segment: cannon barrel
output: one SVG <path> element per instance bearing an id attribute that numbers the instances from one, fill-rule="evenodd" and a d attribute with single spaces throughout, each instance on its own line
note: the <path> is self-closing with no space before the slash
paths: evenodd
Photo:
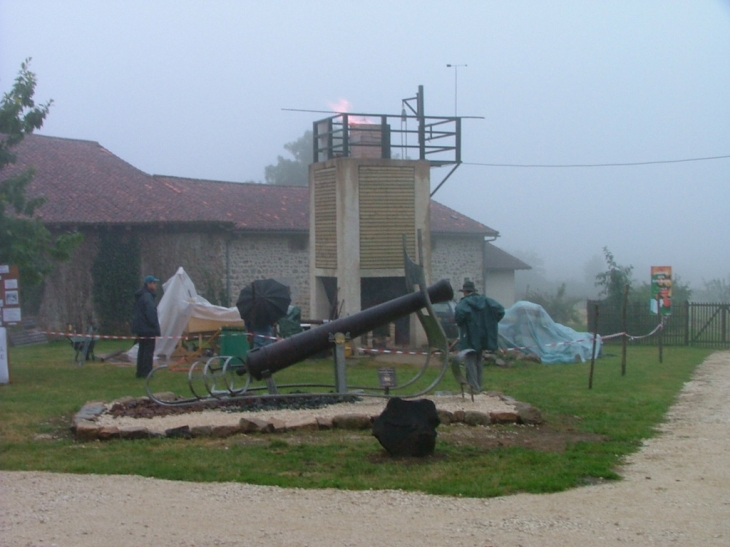
<path id="1" fill-rule="evenodd" d="M 330 334 L 338 332 L 348 334 L 354 338 L 426 307 L 426 296 L 419 291 L 382 303 L 352 315 L 335 320 L 267 346 L 247 352 L 246 368 L 253 377 L 259 380 L 287 367 L 327 349 L 331 346 Z M 451 300 L 455 294 L 448 280 L 441 280 L 427 288 L 429 300 L 435 303 Z"/>

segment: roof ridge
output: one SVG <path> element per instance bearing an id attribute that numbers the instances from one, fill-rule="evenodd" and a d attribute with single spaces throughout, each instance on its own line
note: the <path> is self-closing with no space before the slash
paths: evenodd
<path id="1" fill-rule="evenodd" d="M 103 147 L 100 142 L 88 139 L 71 138 L 67 137 L 61 137 L 36 133 L 35 132 L 31 134 L 27 134 L 24 138 L 39 138 L 50 139 L 75 142 L 95 144 L 103 149 Z"/>
<path id="2" fill-rule="evenodd" d="M 151 177 L 160 179 L 162 178 L 193 182 L 211 183 L 220 184 L 234 184 L 257 185 L 263 185 L 266 183 L 258 183 L 254 181 L 246 181 L 242 182 L 211 179 L 179 176 L 173 175 L 156 174 L 152 174 Z"/>

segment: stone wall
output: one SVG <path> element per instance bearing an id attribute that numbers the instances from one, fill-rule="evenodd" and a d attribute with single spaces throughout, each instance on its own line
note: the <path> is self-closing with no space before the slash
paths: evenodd
<path id="1" fill-rule="evenodd" d="M 164 282 L 182 266 L 191 278 L 200 294 L 216 305 L 233 306 L 242 288 L 255 279 L 274 278 L 291 287 L 293 304 L 301 307 L 303 318 L 310 318 L 308 234 L 246 233 L 233 234 L 213 228 L 203 229 L 197 231 L 183 230 L 159 230 L 129 231 L 138 238 L 141 258 L 140 285 L 144 274 L 156 275 Z M 97 229 L 84 232 L 84 239 L 71 260 L 62 264 L 46 279 L 38 320 L 39 324 L 48 330 L 65 330 L 67 324 L 71 324 L 77 329 L 85 329 L 91 324 L 97 324 L 93 303 L 91 269 L 98 249 L 99 237 Z M 443 278 L 449 279 L 457 292 L 465 278 L 472 279 L 483 292 L 484 282 L 482 270 L 482 237 L 432 235 L 432 270 L 431 283 Z M 228 253 L 230 280 L 227 284 L 226 257 Z M 231 291 L 226 302 L 226 291 L 229 286 Z"/>
<path id="2" fill-rule="evenodd" d="M 177 231 L 144 229 L 122 232 L 136 238 L 139 244 L 141 271 L 137 272 L 140 286 L 144 275 L 151 274 L 166 282 L 181 265 L 191 278 L 199 294 L 217 305 L 225 299 L 225 233 L 218 231 Z M 84 238 L 70 260 L 60 264 L 45 280 L 37 320 L 40 326 L 50 331 L 64 331 L 69 324 L 78 332 L 85 332 L 88 326 L 100 324 L 94 308 L 92 269 L 99 247 L 100 230 L 83 230 Z M 111 335 L 125 335 L 129 332 L 101 333 Z M 130 294 L 129 308 L 134 303 Z"/>
<path id="3" fill-rule="evenodd" d="M 95 323 L 92 290 L 92 266 L 98 250 L 99 238 L 98 231 L 88 231 L 83 234 L 84 238 L 70 260 L 61 264 L 47 276 L 43 284 L 41 304 L 38 312 L 37 321 L 39 326 L 48 330 L 59 331 L 66 331 L 67 325 L 71 325 L 78 330 L 85 329 L 90 325 Z"/>
<path id="4" fill-rule="evenodd" d="M 159 278 L 163 283 L 177 272 L 178 267 L 183 267 L 193 282 L 198 293 L 212 303 L 218 305 L 233 305 L 226 302 L 226 286 L 225 243 L 226 233 L 218 230 L 210 229 L 198 231 L 160 231 L 140 233 L 138 237 L 140 247 L 141 261 L 140 284 L 144 275 L 151 274 Z"/>
<path id="5" fill-rule="evenodd" d="M 483 237 L 449 236 L 432 234 L 432 274 L 431 279 L 432 283 L 440 279 L 449 279 L 456 294 L 461 287 L 465 279 L 473 280 L 480 292 L 484 290 L 483 268 Z"/>
<path id="6" fill-rule="evenodd" d="M 256 279 L 273 278 L 290 287 L 292 296 L 292 304 L 302 308 L 302 317 L 308 318 L 310 313 L 309 296 L 309 258 L 307 234 L 255 234 L 248 233 L 235 236 L 231 241 L 229 250 L 231 295 L 234 304 L 242 288 Z"/>

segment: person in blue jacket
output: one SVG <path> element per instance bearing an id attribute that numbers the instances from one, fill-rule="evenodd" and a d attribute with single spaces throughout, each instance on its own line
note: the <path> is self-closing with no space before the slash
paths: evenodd
<path id="1" fill-rule="evenodd" d="M 482 388 L 483 364 L 482 355 L 484 350 L 492 352 L 498 350 L 498 323 L 504 317 L 505 311 L 503 306 L 491 298 L 478 294 L 473 281 L 465 281 L 461 290 L 464 295 L 457 305 L 455 311 L 455 321 L 460 329 L 459 344 L 459 350 L 474 350 L 473 354 L 469 352 L 466 362 L 467 381 L 475 392 L 481 392 Z"/>
<path id="2" fill-rule="evenodd" d="M 132 332 L 138 336 L 138 346 L 136 378 L 146 378 L 152 369 L 156 341 L 154 337 L 159 337 L 161 333 L 155 300 L 158 281 L 160 280 L 149 274 L 144 280 L 143 286 L 135 292 L 135 300 L 132 324 Z"/>

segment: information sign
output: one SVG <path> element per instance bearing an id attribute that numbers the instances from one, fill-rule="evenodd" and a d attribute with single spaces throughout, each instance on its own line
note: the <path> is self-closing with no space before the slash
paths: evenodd
<path id="1" fill-rule="evenodd" d="M 672 287 L 672 266 L 651 266 L 651 282 L 652 300 L 650 305 L 652 314 L 671 315 Z"/>
<path id="2" fill-rule="evenodd" d="M 5 326 L 11 326 L 20 323 L 21 319 L 21 312 L 19 290 L 19 274 L 17 265 L 0 265 L 0 325 Z"/>

